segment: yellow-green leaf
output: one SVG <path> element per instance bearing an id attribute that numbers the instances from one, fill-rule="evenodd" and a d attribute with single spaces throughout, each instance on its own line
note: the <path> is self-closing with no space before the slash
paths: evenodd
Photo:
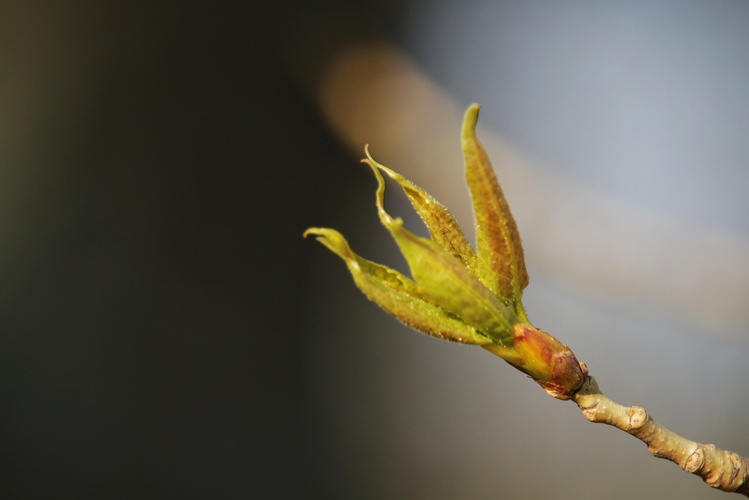
<path id="1" fill-rule="evenodd" d="M 483 282 L 500 297 L 518 307 L 523 315 L 520 300 L 523 289 L 528 285 L 528 277 L 525 266 L 522 247 L 517 227 L 487 154 L 477 137 L 475 131 L 480 105 L 474 104 L 467 109 L 462 131 L 462 142 L 466 165 L 466 177 L 473 201 L 477 233 L 477 247 L 479 274 Z"/>
<path id="2" fill-rule="evenodd" d="M 473 327 L 425 298 L 421 293 L 416 283 L 400 273 L 389 268 L 364 259 L 354 253 L 343 236 L 333 229 L 321 228 L 310 228 L 305 231 L 304 236 L 313 235 L 317 236 L 317 240 L 344 260 L 356 284 L 365 295 L 388 313 L 412 328 L 433 336 L 457 342 L 482 345 L 491 343 L 490 339 L 480 333 Z"/>
<path id="3" fill-rule="evenodd" d="M 475 252 L 453 216 L 441 203 L 421 188 L 396 172 L 374 160 L 370 154 L 368 148 L 364 148 L 368 158 L 361 161 L 382 171 L 400 185 L 412 205 L 424 222 L 433 240 L 449 253 L 455 256 L 468 268 L 477 273 L 477 257 Z"/>
<path id="4" fill-rule="evenodd" d="M 507 345 L 512 341 L 512 326 L 515 321 L 515 314 L 493 294 L 485 285 L 481 283 L 459 259 L 434 241 L 418 237 L 404 228 L 401 219 L 394 219 L 384 210 L 384 199 L 385 183 L 378 169 L 372 166 L 373 171 L 378 181 L 376 204 L 381 221 L 391 233 L 407 261 L 414 279 L 421 295 L 448 312 L 460 318 L 496 342 Z"/>

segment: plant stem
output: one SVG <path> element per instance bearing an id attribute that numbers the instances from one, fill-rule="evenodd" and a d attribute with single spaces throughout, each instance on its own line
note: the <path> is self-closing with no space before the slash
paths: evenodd
<path id="1" fill-rule="evenodd" d="M 730 451 L 722 450 L 711 444 L 705 445 L 684 438 L 664 427 L 651 418 L 643 408 L 635 406 L 625 407 L 613 401 L 601 392 L 594 377 L 589 377 L 583 385 L 572 398 L 580 408 L 584 416 L 591 422 L 608 424 L 616 427 L 636 437 L 647 444 L 649 452 L 656 457 L 670 460 L 686 471 L 699 476 L 711 487 L 729 492 L 737 492 L 749 497 L 749 459 Z"/>

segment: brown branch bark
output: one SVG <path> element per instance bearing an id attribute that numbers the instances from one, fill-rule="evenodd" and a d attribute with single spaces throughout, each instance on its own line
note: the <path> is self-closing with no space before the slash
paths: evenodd
<path id="1" fill-rule="evenodd" d="M 730 451 L 722 450 L 711 444 L 706 445 L 695 442 L 680 436 L 654 421 L 643 408 L 635 406 L 625 407 L 613 401 L 602 393 L 593 377 L 588 377 L 585 383 L 572 398 L 580 408 L 584 416 L 591 422 L 608 424 L 616 427 L 642 440 L 648 447 L 648 451 L 656 457 L 670 460 L 686 471 L 699 476 L 711 487 L 729 492 L 736 492 L 749 496 L 749 459 Z"/>

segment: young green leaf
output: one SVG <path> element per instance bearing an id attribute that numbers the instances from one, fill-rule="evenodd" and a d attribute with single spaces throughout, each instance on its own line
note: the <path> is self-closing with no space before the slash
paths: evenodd
<path id="1" fill-rule="evenodd" d="M 483 282 L 501 298 L 520 308 L 523 315 L 520 298 L 529 281 L 525 265 L 522 247 L 517 227 L 486 152 L 476 135 L 476 127 L 480 106 L 474 103 L 467 110 L 462 130 L 462 143 L 465 157 L 466 179 L 472 196 L 476 223 L 479 273 Z"/>
<path id="2" fill-rule="evenodd" d="M 466 323 L 424 297 L 416 283 L 394 270 L 359 257 L 352 251 L 344 237 L 336 230 L 324 228 L 310 228 L 305 231 L 304 236 L 312 235 L 317 236 L 317 240 L 344 260 L 356 284 L 368 298 L 377 304 L 389 314 L 395 317 L 408 326 L 435 337 L 462 343 L 482 345 L 492 343 L 489 338 L 479 333 L 476 328 Z"/>

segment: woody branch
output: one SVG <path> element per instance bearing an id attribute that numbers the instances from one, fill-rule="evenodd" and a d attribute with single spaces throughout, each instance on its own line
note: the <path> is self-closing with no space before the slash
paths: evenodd
<path id="1" fill-rule="evenodd" d="M 729 492 L 736 492 L 749 496 L 749 459 L 730 451 L 720 449 L 711 444 L 701 444 L 678 435 L 654 421 L 643 408 L 635 406 L 625 407 L 613 401 L 601 392 L 594 377 L 589 377 L 583 385 L 572 398 L 580 408 L 584 416 L 591 422 L 608 424 L 616 427 L 638 438 L 648 446 L 648 451 L 656 457 L 670 460 L 687 472 L 700 476 L 711 487 Z"/>

